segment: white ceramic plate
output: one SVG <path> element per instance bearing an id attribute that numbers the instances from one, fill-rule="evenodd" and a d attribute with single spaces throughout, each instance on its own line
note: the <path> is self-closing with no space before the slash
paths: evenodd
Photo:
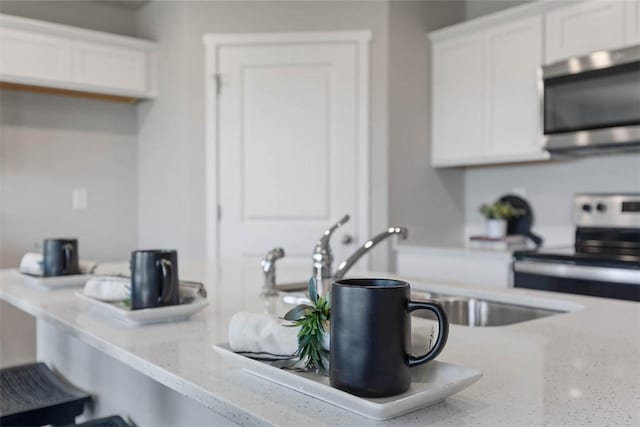
<path id="1" fill-rule="evenodd" d="M 87 274 L 83 274 L 49 277 L 37 276 L 21 273 L 18 274 L 28 283 L 37 287 L 48 290 L 60 289 L 64 288 L 85 286 L 83 285 L 94 275 Z"/>
<path id="2" fill-rule="evenodd" d="M 178 305 L 135 310 L 131 310 L 122 303 L 113 303 L 101 301 L 87 296 L 80 292 L 75 293 L 81 299 L 87 302 L 93 307 L 107 315 L 134 325 L 141 325 L 153 323 L 170 322 L 185 320 L 205 308 L 208 304 L 207 300 L 199 297 L 188 300 Z"/>
<path id="3" fill-rule="evenodd" d="M 475 383 L 482 377 L 482 373 L 478 370 L 438 361 L 434 361 L 411 369 L 412 377 L 412 385 L 408 391 L 399 395 L 383 398 L 362 398 L 337 389 L 330 386 L 328 377 L 310 373 L 304 373 L 276 368 L 267 363 L 251 359 L 231 351 L 227 343 L 219 345 L 213 345 L 213 349 L 228 361 L 239 364 L 243 370 L 251 374 L 363 416 L 377 420 L 384 420 L 392 418 L 435 404 Z"/>

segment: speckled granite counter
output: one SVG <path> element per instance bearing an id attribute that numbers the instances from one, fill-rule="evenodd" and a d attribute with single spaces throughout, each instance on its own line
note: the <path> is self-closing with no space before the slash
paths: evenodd
<path id="1" fill-rule="evenodd" d="M 572 312 L 509 326 L 477 328 L 452 325 L 448 345 L 438 359 L 480 369 L 485 375 L 478 383 L 437 405 L 385 422 L 375 422 L 251 376 L 220 358 L 211 348 L 212 344 L 226 341 L 229 318 L 239 310 L 282 314 L 286 308 L 281 299 L 260 297 L 261 273 L 256 260 L 222 259 L 204 261 L 180 262 L 180 274 L 183 279 L 204 281 L 209 291 L 210 305 L 187 322 L 152 325 L 135 328 L 116 323 L 95 313 L 74 295 L 75 289 L 43 291 L 27 286 L 16 272 L 7 270 L 0 272 L 0 294 L 1 298 L 176 392 L 239 424 L 312 425 L 456 425 L 640 425 L 640 304 L 636 303 L 514 289 L 490 291 L 412 282 L 412 288 L 470 294 L 519 303 L 528 302 L 552 308 L 566 308 Z M 285 261 L 279 268 L 279 281 L 300 280 L 307 276 L 309 265 L 287 265 Z"/>

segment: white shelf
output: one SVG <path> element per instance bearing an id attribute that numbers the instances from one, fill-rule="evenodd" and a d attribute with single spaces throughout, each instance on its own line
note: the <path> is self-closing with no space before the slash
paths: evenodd
<path id="1" fill-rule="evenodd" d="M 0 14 L 0 81 L 17 85 L 41 87 L 141 99 L 152 98 L 156 95 L 155 69 L 156 65 L 156 44 L 151 41 L 83 29 L 25 18 Z"/>

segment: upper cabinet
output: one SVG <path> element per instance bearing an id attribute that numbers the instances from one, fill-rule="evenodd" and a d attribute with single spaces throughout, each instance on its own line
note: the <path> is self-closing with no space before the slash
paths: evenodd
<path id="1" fill-rule="evenodd" d="M 479 137 L 485 134 L 486 123 L 479 111 L 483 111 L 486 103 L 484 39 L 479 35 L 474 35 L 458 37 L 434 44 L 433 55 L 433 122 L 432 126 L 433 140 L 440 142 L 432 145 L 432 164 L 437 165 L 446 165 L 458 161 L 479 158 L 485 149 L 485 137 Z"/>
<path id="2" fill-rule="evenodd" d="M 609 1 L 591 0 L 547 12 L 546 17 L 546 48 L 545 63 L 551 63 L 574 56 L 584 55 L 599 50 L 618 48 L 625 46 L 625 9 L 626 3 L 638 3 L 634 0 L 613 0 Z"/>
<path id="3" fill-rule="evenodd" d="M 145 40 L 88 30 L 6 15 L 0 15 L 0 81 L 15 85 L 34 88 L 51 88 L 83 93 L 98 94 L 135 99 L 153 98 L 155 94 L 155 43 Z"/>
<path id="4" fill-rule="evenodd" d="M 485 33 L 487 64 L 487 100 L 486 105 L 487 119 L 487 130 L 486 135 L 488 152 L 490 157 L 520 160 L 537 160 L 547 157 L 540 136 L 540 117 L 538 99 L 538 67 L 542 58 L 542 20 L 538 16 L 496 26 Z"/>
<path id="5" fill-rule="evenodd" d="M 537 1 L 465 22 L 430 33 L 432 48 L 432 119 L 431 164 L 436 167 L 463 166 L 545 160 L 550 158 L 543 145 L 540 104 L 539 71 L 542 65 L 604 49 L 613 49 L 640 44 L 640 0 L 587 0 L 566 2 Z"/>
<path id="6" fill-rule="evenodd" d="M 433 85 L 432 166 L 455 166 L 536 160 L 547 159 L 548 155 L 543 148 L 540 132 L 537 80 L 537 71 L 542 59 L 542 17 L 535 16 L 496 25 L 467 34 L 439 39 L 433 37 Z"/>
<path id="7" fill-rule="evenodd" d="M 625 3 L 624 18 L 625 16 L 625 25 L 624 23 L 626 45 L 635 45 L 640 44 L 640 0 L 627 0 Z"/>

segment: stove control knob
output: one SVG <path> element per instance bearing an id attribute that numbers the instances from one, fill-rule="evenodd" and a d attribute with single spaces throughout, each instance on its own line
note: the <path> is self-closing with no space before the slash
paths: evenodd
<path id="1" fill-rule="evenodd" d="M 596 208 L 599 212 L 603 213 L 606 212 L 607 208 L 606 204 L 602 203 L 598 203 L 596 206 Z"/>
<path id="2" fill-rule="evenodd" d="M 589 204 L 583 204 L 582 207 L 582 211 L 586 212 L 588 213 L 592 211 L 592 206 Z"/>

